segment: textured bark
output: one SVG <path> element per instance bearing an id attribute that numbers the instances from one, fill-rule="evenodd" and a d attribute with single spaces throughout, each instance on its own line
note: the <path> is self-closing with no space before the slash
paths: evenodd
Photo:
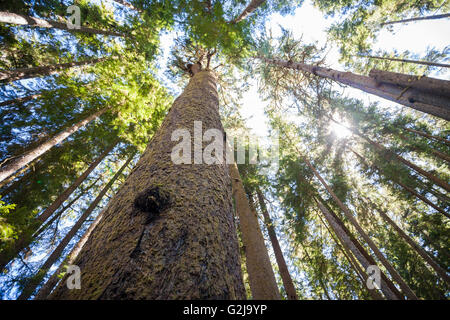
<path id="1" fill-rule="evenodd" d="M 50 149 L 57 144 L 62 142 L 68 137 L 79 129 L 98 117 L 104 113 L 110 108 L 104 108 L 90 115 L 77 123 L 57 134 L 53 137 L 31 150 L 15 158 L 8 163 L 0 167 L 0 182 L 7 178 L 15 172 L 19 170 L 35 159 L 39 157 Z"/>
<path id="2" fill-rule="evenodd" d="M 25 286 L 22 292 L 18 298 L 20 300 L 24 300 L 29 298 L 42 280 L 47 272 L 50 268 L 59 258 L 67 245 L 77 233 L 86 220 L 92 213 L 102 199 L 112 186 L 117 179 L 132 160 L 134 156 L 130 156 L 128 159 L 104 187 L 82 215 L 78 218 L 77 222 L 73 225 L 69 232 L 67 233 L 44 263 L 40 268 L 36 277 L 29 281 Z"/>
<path id="3" fill-rule="evenodd" d="M 412 88 L 435 95 L 446 97 L 450 97 L 450 81 L 422 76 L 415 76 L 399 73 L 379 70 L 377 69 L 372 69 L 369 74 L 372 78 L 381 83 L 388 83 L 396 85 L 400 85 L 406 88 Z M 448 106 L 450 109 L 450 101 L 448 101 Z"/>
<path id="4" fill-rule="evenodd" d="M 428 253 L 412 239 L 384 212 L 381 210 L 377 210 L 385 221 L 390 224 L 405 241 L 425 260 L 436 272 L 447 284 L 450 284 L 450 278 L 444 269 L 440 267 Z"/>
<path id="5" fill-rule="evenodd" d="M 341 225 L 337 221 L 337 217 L 332 215 L 330 211 L 320 202 L 316 200 L 319 208 L 331 228 L 344 247 L 353 254 L 360 263 L 365 270 L 370 266 L 374 264 L 367 259 L 365 255 L 355 245 L 348 235 L 347 230 L 344 230 Z M 392 292 L 390 288 L 387 284 L 384 279 L 381 279 L 380 284 L 380 288 L 387 300 L 398 300 L 398 298 L 394 292 Z M 366 287 L 368 277 L 365 271 L 362 274 L 364 281 L 363 285 Z M 374 289 L 368 291 L 373 292 L 376 290 Z"/>
<path id="6" fill-rule="evenodd" d="M 392 176 L 391 180 L 399 185 L 407 191 L 433 208 L 439 212 L 450 218 L 450 214 L 443 209 L 439 207 L 424 196 L 415 191 L 414 189 L 406 185 L 399 180 Z M 366 159 L 357 152 L 351 148 L 348 148 L 359 158 L 367 165 L 376 170 L 381 174 L 384 173 L 377 166 L 373 165 L 369 165 Z"/>
<path id="7" fill-rule="evenodd" d="M 291 277 L 285 260 L 280 246 L 278 240 L 273 223 L 268 212 L 265 202 L 264 197 L 261 190 L 257 189 L 257 195 L 259 203 L 260 208 L 264 218 L 265 223 L 274 252 L 277 263 L 279 270 L 287 296 L 289 300 L 298 300 L 297 293 Z"/>
<path id="8" fill-rule="evenodd" d="M 232 21 L 230 22 L 233 23 L 237 23 L 243 20 L 253 12 L 266 1 L 264 0 L 251 0 L 249 4 L 248 5 L 239 16 Z"/>
<path id="9" fill-rule="evenodd" d="M 21 68 L 12 70 L 8 70 L 0 69 L 0 83 L 3 84 L 18 80 L 51 75 L 56 74 L 62 70 L 71 68 L 77 66 L 81 66 L 98 63 L 105 60 L 105 58 L 97 58 L 99 59 L 94 59 L 76 62 L 65 63 L 52 65 L 35 67 L 27 68 Z"/>
<path id="10" fill-rule="evenodd" d="M 384 83 L 380 83 L 370 77 L 359 75 L 349 72 L 344 72 L 322 67 L 289 61 L 265 58 L 266 57 L 257 57 L 267 63 L 311 73 L 318 76 L 339 82 L 391 101 L 410 107 L 419 111 L 427 113 L 450 121 L 450 101 L 445 97 L 440 97 L 432 95 L 413 89 L 406 90 L 400 86 Z"/>
<path id="11" fill-rule="evenodd" d="M 262 300 L 271 300 L 275 299 L 280 300 L 281 298 L 267 249 L 265 245 L 263 236 L 257 219 L 256 211 L 251 209 L 249 202 L 244 189 L 238 169 L 236 164 L 230 164 L 229 166 L 237 214 L 239 218 L 239 224 L 242 236 L 242 240 L 245 251 L 248 276 L 253 299 Z"/>
<path id="12" fill-rule="evenodd" d="M 3 106 L 11 104 L 18 104 L 32 100 L 40 97 L 42 95 L 40 94 L 35 94 L 33 95 L 32 95 L 24 97 L 12 99 L 5 101 L 1 102 L 0 105 L 1 106 Z"/>
<path id="13" fill-rule="evenodd" d="M 50 28 L 54 28 L 64 30 L 71 32 L 81 32 L 95 34 L 100 34 L 104 35 L 113 36 L 123 37 L 124 35 L 120 33 L 102 30 L 86 27 L 81 26 L 77 29 L 69 29 L 68 24 L 66 23 L 55 21 L 46 20 L 34 17 L 18 14 L 7 12 L 0 12 L 0 23 L 3 23 L 19 25 L 26 25 L 31 27 Z"/>
<path id="14" fill-rule="evenodd" d="M 450 68 L 450 65 L 448 64 L 439 63 L 435 62 L 423 61 L 396 58 L 388 57 L 383 57 L 368 55 L 361 55 L 361 57 L 364 57 L 374 59 L 385 60 L 401 62 L 406 63 L 410 63 L 424 65 Z"/>
<path id="15" fill-rule="evenodd" d="M 308 167 L 312 170 L 314 174 L 332 197 L 337 204 L 344 213 L 348 220 L 350 221 L 361 236 L 366 242 L 380 261 L 385 267 L 388 271 L 394 280 L 397 282 L 404 293 L 409 299 L 417 300 L 417 297 L 401 276 L 384 256 L 375 244 L 359 224 L 345 204 L 338 198 L 334 192 L 324 180 L 318 172 L 311 164 L 307 158 L 303 158 Z"/>
<path id="16" fill-rule="evenodd" d="M 440 14 L 438 15 L 428 16 L 420 17 L 405 19 L 394 21 L 390 21 L 382 23 L 381 26 L 392 24 L 403 23 L 415 21 L 425 20 L 429 20 L 442 19 L 448 17 L 450 17 L 450 14 Z"/>
<path id="17" fill-rule="evenodd" d="M 448 145 L 450 146 L 450 140 L 445 139 L 440 137 L 434 136 L 420 131 L 408 128 L 403 128 L 406 130 L 413 133 L 420 135 L 429 139 L 432 139 L 437 140 L 443 142 Z"/>
<path id="18" fill-rule="evenodd" d="M 162 125 L 156 133 L 136 166 L 116 195 L 111 199 L 102 219 L 90 236 L 74 263 L 81 268 L 81 290 L 70 290 L 59 284 L 49 298 L 56 299 L 245 299 L 245 293 L 240 267 L 238 244 L 233 217 L 231 195 L 231 183 L 226 164 L 174 164 L 171 159 L 172 148 L 180 143 L 170 140 L 173 130 L 183 128 L 193 133 L 194 120 L 203 122 L 203 131 L 213 128 L 223 131 L 218 110 L 219 103 L 216 88 L 216 78 L 211 71 L 200 71 L 193 76 L 182 94 L 176 99 Z M 140 200 L 145 200 L 151 206 L 144 207 Z"/>

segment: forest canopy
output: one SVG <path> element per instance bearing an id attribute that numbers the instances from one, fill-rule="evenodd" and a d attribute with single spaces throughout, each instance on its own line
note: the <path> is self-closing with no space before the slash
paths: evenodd
<path id="1" fill-rule="evenodd" d="M 48 299 L 157 299 L 358 300 L 448 300 L 450 292 L 450 125 L 450 48 L 446 32 L 450 27 L 450 2 L 443 0 L 404 1 L 318 0 L 274 1 L 270 0 L 15 0 L 0 3 L 0 297 L 5 300 Z M 73 274 L 80 276 L 77 291 L 69 286 Z"/>

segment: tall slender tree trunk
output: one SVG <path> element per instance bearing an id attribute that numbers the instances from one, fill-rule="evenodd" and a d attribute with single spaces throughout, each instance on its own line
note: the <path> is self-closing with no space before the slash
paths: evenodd
<path id="1" fill-rule="evenodd" d="M 361 57 L 372 58 L 370 59 L 386 60 L 400 62 L 406 63 L 410 63 L 424 65 L 450 68 L 450 65 L 441 63 L 425 61 L 412 60 L 408 59 L 393 58 L 391 57 L 384 57 L 368 55 L 360 55 Z"/>
<path id="2" fill-rule="evenodd" d="M 36 232 L 30 237 L 20 236 L 15 242 L 11 250 L 0 252 L 0 270 L 2 270 L 7 263 L 12 259 L 17 256 L 17 254 L 31 243 L 39 233 L 43 231 L 42 225 L 70 196 L 74 191 L 87 177 L 117 144 L 117 142 L 108 147 L 80 176 L 64 191 L 59 195 L 55 201 L 40 214 L 36 219 L 37 223 L 33 225 L 31 232 Z M 52 218 L 45 226 L 50 225 L 56 218 L 57 217 Z M 62 209 L 58 214 L 58 216 L 64 212 Z"/>
<path id="3" fill-rule="evenodd" d="M 5 84 L 14 81 L 23 79 L 27 79 L 36 77 L 47 76 L 55 74 L 62 70 L 68 69 L 77 66 L 81 66 L 98 63 L 105 60 L 105 58 L 97 58 L 83 61 L 58 64 L 45 66 L 26 68 L 22 68 L 11 70 L 0 70 L 0 83 Z"/>
<path id="4" fill-rule="evenodd" d="M 193 147 L 190 138 L 194 135 L 194 162 L 202 159 L 202 142 L 197 140 L 208 129 L 216 129 L 223 133 L 223 128 L 220 120 L 218 95 L 216 89 L 216 76 L 210 71 L 201 69 L 197 64 L 190 68 L 193 75 L 183 93 L 176 99 L 162 125 L 153 137 L 142 157 L 116 195 L 111 199 L 102 219 L 90 236 L 74 263 L 81 268 L 82 290 L 70 290 L 59 284 L 49 298 L 56 299 L 245 299 L 245 293 L 240 266 L 238 245 L 231 200 L 231 183 L 227 166 L 224 162 L 216 164 L 175 164 L 171 153 L 181 145 Z M 180 137 L 177 133 L 182 133 L 183 143 L 172 141 Z M 184 153 L 192 160 L 191 147 Z M 203 126 L 199 126 L 194 121 L 201 121 Z"/>
<path id="5" fill-rule="evenodd" d="M 450 284 L 450 278 L 447 274 L 445 270 L 439 266 L 439 264 L 435 262 L 433 258 L 420 246 L 403 231 L 383 210 L 377 209 L 377 210 L 384 220 L 393 227 L 402 238 L 422 257 L 436 272 L 447 284 Z"/>
<path id="6" fill-rule="evenodd" d="M 280 300 L 281 298 L 267 249 L 265 245 L 263 236 L 257 219 L 256 211 L 252 211 L 236 164 L 230 164 L 229 167 L 232 183 L 233 193 L 236 205 L 236 210 L 238 215 L 240 228 L 242 236 L 242 240 L 245 251 L 248 276 L 253 299 L 262 300 L 275 299 Z"/>
<path id="7" fill-rule="evenodd" d="M 249 4 L 247 6 L 238 17 L 234 19 L 231 23 L 237 23 L 243 20 L 253 12 L 265 2 L 265 0 L 251 0 Z"/>
<path id="8" fill-rule="evenodd" d="M 95 220 L 91 224 L 87 230 L 71 251 L 58 268 L 51 276 L 46 282 L 39 290 L 34 299 L 35 300 L 42 300 L 47 298 L 50 294 L 53 288 L 57 285 L 60 280 L 59 275 L 63 272 L 66 265 L 72 264 L 74 260 L 77 256 L 83 247 L 90 235 L 97 225 L 103 216 L 104 210 L 102 210 L 97 216 Z M 66 279 L 61 279 L 62 282 Z"/>
<path id="9" fill-rule="evenodd" d="M 349 72 L 343 72 L 327 68 L 288 61 L 276 59 L 271 59 L 263 57 L 257 57 L 267 63 L 279 66 L 298 70 L 336 81 L 361 90 L 368 93 L 376 95 L 380 97 L 415 109 L 450 121 L 450 100 L 445 97 L 440 97 L 417 90 L 413 88 L 406 90 L 403 87 L 387 83 L 380 83 L 370 77 L 359 75 Z"/>
<path id="10" fill-rule="evenodd" d="M 3 106 L 11 104 L 18 104 L 32 100 L 40 97 L 43 94 L 36 94 L 32 95 L 19 98 L 11 99 L 0 103 L 0 106 Z"/>
<path id="11" fill-rule="evenodd" d="M 348 220 L 350 221 L 361 236 L 366 242 L 380 261 L 385 267 L 388 271 L 394 280 L 397 282 L 404 293 L 409 299 L 418 299 L 414 292 L 409 287 L 401 276 L 384 256 L 372 240 L 362 228 L 352 214 L 345 204 L 340 200 L 314 167 L 309 161 L 308 159 L 303 157 L 303 159 L 307 165 L 332 197 L 344 213 Z"/>
<path id="12" fill-rule="evenodd" d="M 285 260 L 280 246 L 276 234 L 274 226 L 267 209 L 265 202 L 264 197 L 260 189 L 256 190 L 260 208 L 264 218 L 265 224 L 267 228 L 270 240 L 273 248 L 280 273 L 287 296 L 289 300 L 297 300 L 298 298 L 296 290 L 291 277 Z"/>
<path id="13" fill-rule="evenodd" d="M 362 286 L 366 289 L 374 300 L 383 300 L 384 298 L 377 290 L 368 289 L 367 284 L 368 275 L 362 268 L 360 264 L 356 261 L 355 257 L 349 249 L 349 247 L 344 246 L 339 238 L 337 238 L 336 233 L 333 228 L 333 232 L 330 228 L 320 215 L 319 216 L 322 223 L 326 228 L 330 235 L 333 239 L 338 247 L 341 251 L 361 281 Z M 347 234 L 347 238 L 351 241 L 351 239 Z M 397 297 L 395 294 L 394 292 L 394 296 Z M 356 250 L 358 248 L 355 246 Z"/>
<path id="14" fill-rule="evenodd" d="M 333 216 L 330 212 L 321 202 L 316 199 L 316 201 L 320 210 L 335 234 L 338 238 L 343 246 L 355 256 L 365 270 L 369 268 L 369 266 L 373 265 L 359 249 L 351 240 L 348 234 L 337 221 L 337 216 Z M 389 286 L 384 279 L 380 279 L 380 288 L 387 300 L 398 300 L 397 295 L 391 290 Z M 366 271 L 361 274 L 364 278 L 364 285 L 367 289 L 367 283 L 368 277 Z M 375 292 L 375 289 L 369 289 L 369 292 Z"/>
<path id="15" fill-rule="evenodd" d="M 381 24 L 381 26 L 393 24 L 403 23 L 415 21 L 426 20 L 430 20 L 441 19 L 445 18 L 450 17 L 450 14 L 448 13 L 446 14 L 442 14 L 429 16 L 417 17 L 413 18 L 405 19 L 394 21 L 388 21 Z"/>
<path id="16" fill-rule="evenodd" d="M 435 140 L 440 141 L 450 146 L 450 140 L 445 139 L 441 137 L 436 136 L 425 133 L 421 131 L 405 127 L 404 129 L 409 132 L 417 134 L 432 140 L 434 139 Z"/>
<path id="17" fill-rule="evenodd" d="M 55 249 L 40 268 L 36 276 L 26 284 L 18 299 L 19 300 L 23 300 L 28 299 L 45 276 L 45 275 L 52 265 L 58 260 L 66 246 L 72 240 L 86 220 L 92 213 L 99 203 L 128 165 L 133 160 L 134 154 L 128 158 L 128 159 L 104 187 L 82 215 L 78 219 L 67 234 L 64 237 Z"/>
<path id="18" fill-rule="evenodd" d="M 119 142 L 115 142 L 110 146 L 93 162 L 90 165 L 72 184 L 59 195 L 55 201 L 40 214 L 37 218 L 38 221 L 42 223 L 46 221 L 69 197 L 75 190 L 88 176 L 98 165 L 111 151 Z"/>
<path id="19" fill-rule="evenodd" d="M 109 31 L 102 30 L 86 27 L 81 26 L 78 28 L 69 28 L 68 24 L 66 23 L 55 21 L 46 20 L 34 17 L 8 12 L 0 12 L 0 23 L 3 23 L 19 25 L 26 25 L 32 27 L 48 28 L 52 28 L 64 30 L 71 32 L 81 32 L 95 34 L 100 34 L 104 35 L 111 36 L 123 37 L 124 35 L 120 33 Z"/>
<path id="20" fill-rule="evenodd" d="M 344 127 L 360 137 L 368 142 L 382 153 L 385 159 L 389 161 L 391 157 L 406 165 L 428 179 L 435 184 L 441 187 L 450 193 L 450 185 L 438 177 L 428 172 L 404 158 L 391 151 L 382 145 L 377 142 L 372 140 L 366 136 L 360 133 L 358 129 L 350 128 L 338 122 L 332 118 L 327 117 L 336 123 Z"/>
<path id="21" fill-rule="evenodd" d="M 429 200 L 424 196 L 415 191 L 414 189 L 408 186 L 403 183 L 398 179 L 394 177 L 389 177 L 391 180 L 399 185 L 404 189 L 436 210 L 441 213 L 450 218 L 450 214 Z M 351 148 L 349 148 L 361 161 L 365 163 L 369 166 L 381 173 L 384 173 L 377 166 L 373 165 L 369 165 L 369 164 L 365 158 L 357 152 Z"/>
<path id="22" fill-rule="evenodd" d="M 57 134 L 53 137 L 31 150 L 15 158 L 1 167 L 0 168 L 0 181 L 2 181 L 11 175 L 15 172 L 23 167 L 49 150 L 54 146 L 63 141 L 68 137 L 79 129 L 98 117 L 104 113 L 110 108 L 104 108 L 90 115 L 77 123 Z"/>

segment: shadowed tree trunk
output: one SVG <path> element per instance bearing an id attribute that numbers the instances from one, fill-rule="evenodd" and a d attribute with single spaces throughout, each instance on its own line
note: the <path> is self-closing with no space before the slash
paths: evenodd
<path id="1" fill-rule="evenodd" d="M 343 72 L 327 68 L 295 62 L 276 59 L 271 59 L 263 57 L 256 57 L 267 63 L 306 72 L 342 83 L 380 97 L 415 109 L 450 121 L 450 99 L 446 97 L 441 97 L 417 90 L 413 88 L 406 90 L 403 87 L 387 83 L 380 83 L 370 77 L 359 75 L 349 72 Z"/>
<path id="2" fill-rule="evenodd" d="M 450 279 L 445 270 L 439 266 L 429 254 L 420 246 L 403 231 L 384 211 L 377 208 L 377 210 L 384 220 L 393 227 L 402 238 L 422 257 L 436 272 L 447 284 L 450 284 Z"/>
<path id="3" fill-rule="evenodd" d="M 413 18 L 405 19 L 394 21 L 389 21 L 382 23 L 381 22 L 381 26 L 393 24 L 411 22 L 413 21 L 428 20 L 442 19 L 445 18 L 450 17 L 450 14 L 440 14 L 438 15 L 427 16 L 421 17 L 417 17 Z"/>
<path id="4" fill-rule="evenodd" d="M 15 242 L 12 250 L 8 250 L 7 252 L 0 252 L 0 270 L 12 259 L 17 256 L 18 253 L 26 247 L 34 240 L 36 236 L 42 232 L 44 228 L 37 230 L 71 195 L 79 185 L 81 185 L 87 177 L 118 143 L 114 143 L 87 168 L 65 191 L 59 195 L 55 201 L 40 214 L 36 219 L 37 224 L 33 224 L 31 233 L 36 231 L 32 237 L 19 236 L 19 237 Z M 45 225 L 48 226 L 53 222 L 55 217 Z M 58 214 L 58 216 L 64 212 L 62 209 Z"/>
<path id="5" fill-rule="evenodd" d="M 97 216 L 95 220 L 91 224 L 87 230 L 80 239 L 71 251 L 58 268 L 46 282 L 39 290 L 34 299 L 35 300 L 39 300 L 46 299 L 50 294 L 52 290 L 58 283 L 60 279 L 58 276 L 63 272 L 66 265 L 72 264 L 74 260 L 77 256 L 83 247 L 90 235 L 97 225 L 103 216 L 104 210 L 102 210 Z M 60 280 L 64 283 L 65 278 Z"/>
<path id="6" fill-rule="evenodd" d="M 439 212 L 450 218 L 450 214 L 432 202 L 424 196 L 415 191 L 414 189 L 408 186 L 403 183 L 398 179 L 392 176 L 391 180 L 399 185 L 407 191 L 433 208 Z M 383 174 L 383 171 L 375 165 L 369 165 L 366 159 L 357 152 L 351 148 L 349 148 L 361 161 L 372 168 L 376 170 L 381 174 Z"/>
<path id="7" fill-rule="evenodd" d="M 360 57 L 364 57 L 373 59 L 384 60 L 394 61 L 398 62 L 409 63 L 424 65 L 450 68 L 449 64 L 438 63 L 436 62 L 422 61 L 405 59 L 388 57 L 384 57 L 368 55 L 360 55 Z"/>
<path id="8" fill-rule="evenodd" d="M 123 37 L 124 35 L 120 33 L 110 31 L 100 30 L 92 28 L 80 26 L 79 28 L 69 28 L 67 23 L 55 21 L 46 20 L 34 17 L 27 16 L 8 12 L 0 12 L 0 23 L 3 23 L 19 25 L 26 25 L 32 27 L 48 28 L 52 28 L 64 30 L 71 32 L 81 32 L 95 34 L 99 34 L 111 36 Z"/>
<path id="9" fill-rule="evenodd" d="M 67 128 L 45 142 L 39 145 L 33 149 L 13 159 L 1 167 L 0 168 L 0 181 L 2 181 L 11 175 L 18 170 L 19 170 L 35 159 L 39 157 L 43 154 L 49 150 L 54 146 L 63 141 L 68 137 L 79 129 L 98 117 L 104 113 L 110 108 L 104 108 L 90 115 L 84 119 L 73 125 Z"/>
<path id="10" fill-rule="evenodd" d="M 289 300 L 297 300 L 298 298 L 297 293 L 288 269 L 280 246 L 278 240 L 274 227 L 266 206 L 265 202 L 264 197 L 260 189 L 257 189 L 257 195 L 259 203 L 264 219 L 268 232 L 280 273 L 287 296 Z"/>
<path id="11" fill-rule="evenodd" d="M 359 224 L 345 204 L 338 198 L 334 192 L 325 181 L 318 172 L 312 165 L 307 158 L 303 158 L 308 167 L 312 170 L 314 174 L 332 197 L 344 213 L 348 220 L 350 221 L 361 236 L 366 242 L 372 250 L 377 257 L 386 268 L 389 272 L 393 279 L 398 283 L 405 294 L 409 299 L 417 300 L 418 299 L 414 292 L 409 287 L 401 276 L 384 256 L 375 244 Z"/>
<path id="12" fill-rule="evenodd" d="M 32 95 L 24 97 L 12 99 L 5 101 L 1 102 L 0 105 L 1 106 L 3 106 L 11 104 L 17 104 L 29 101 L 40 97 L 43 94 L 36 94 Z"/>
<path id="13" fill-rule="evenodd" d="M 55 74 L 62 70 L 68 69 L 77 66 L 81 66 L 98 63 L 105 60 L 105 58 L 97 58 L 83 61 L 58 64 L 45 66 L 26 68 L 21 68 L 12 70 L 8 70 L 0 69 L 0 83 L 5 84 L 14 81 L 23 79 L 27 79 L 36 77 L 47 76 Z"/>
<path id="14" fill-rule="evenodd" d="M 251 0 L 249 4 L 247 6 L 238 17 L 234 19 L 231 23 L 237 23 L 243 20 L 253 12 L 266 1 L 264 0 Z"/>
<path id="15" fill-rule="evenodd" d="M 450 140 L 445 139 L 440 137 L 431 135 L 418 130 L 416 130 L 408 128 L 403 128 L 408 131 L 422 136 L 432 140 L 437 140 L 443 142 L 448 145 L 450 146 Z"/>
<path id="16" fill-rule="evenodd" d="M 216 76 L 210 71 L 201 69 L 199 65 L 193 65 L 191 69 L 192 77 L 184 91 L 174 102 L 162 125 L 153 137 L 138 163 L 115 196 L 111 199 L 102 219 L 94 230 L 74 262 L 81 270 L 82 290 L 69 290 L 63 285 L 58 285 L 50 296 L 51 299 L 245 299 L 245 291 L 242 279 L 237 238 L 233 215 L 231 196 L 231 184 L 227 165 L 223 162 L 216 164 L 192 164 L 192 136 L 201 138 L 204 130 L 215 129 L 224 134 L 219 114 L 219 103 L 216 88 Z M 195 161 L 202 160 L 202 142 L 197 140 L 194 144 Z M 187 163 L 176 164 L 172 159 L 177 159 L 183 144 L 183 157 L 188 156 Z M 183 143 L 175 142 L 183 136 Z"/>
<path id="17" fill-rule="evenodd" d="M 400 85 L 406 88 L 411 88 L 415 89 L 435 95 L 450 97 L 450 81 L 446 80 L 432 78 L 424 76 L 415 76 L 393 72 L 379 70 L 377 69 L 372 69 L 369 74 L 370 78 L 371 77 L 380 83 L 388 83 L 396 85 Z M 447 107 L 450 108 L 449 104 Z"/>
<path id="18" fill-rule="evenodd" d="M 230 164 L 229 168 L 232 181 L 233 194 L 236 202 L 236 209 L 239 219 L 239 224 L 242 236 L 242 240 L 246 257 L 246 262 L 252 298 L 257 300 L 266 299 L 281 299 L 279 291 L 269 256 L 259 224 L 256 212 L 252 211 L 242 183 L 240 175 L 236 164 Z"/>
<path id="19" fill-rule="evenodd" d="M 72 227 L 40 268 L 36 276 L 28 281 L 18 299 L 19 300 L 23 300 L 28 299 L 45 276 L 45 275 L 50 268 L 59 258 L 65 248 L 77 233 L 86 220 L 92 213 L 99 203 L 128 165 L 132 160 L 134 155 L 128 158 L 128 159 L 104 187 L 82 215 L 78 219 L 76 223 Z"/>
<path id="20" fill-rule="evenodd" d="M 317 203 L 320 210 L 335 234 L 338 238 L 343 246 L 349 251 L 352 252 L 364 269 L 367 270 L 369 266 L 373 265 L 360 250 L 353 242 L 350 238 L 347 232 L 338 221 L 338 217 L 336 215 L 332 215 L 330 211 L 319 201 L 315 199 Z M 380 279 L 380 288 L 387 300 L 399 300 L 395 293 L 391 290 L 389 286 L 384 279 Z M 367 283 L 368 277 L 366 271 L 361 274 L 364 278 L 364 282 L 363 284 L 367 289 Z M 374 289 L 368 290 L 372 293 L 377 291 Z"/>

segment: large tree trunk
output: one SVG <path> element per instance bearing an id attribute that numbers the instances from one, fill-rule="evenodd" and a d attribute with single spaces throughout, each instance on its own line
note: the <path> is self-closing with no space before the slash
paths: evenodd
<path id="1" fill-rule="evenodd" d="M 370 78 L 371 77 L 380 83 L 388 83 L 396 85 L 400 85 L 406 88 L 412 88 L 435 95 L 446 97 L 450 97 L 450 81 L 446 80 L 432 78 L 424 76 L 415 76 L 393 72 L 379 70 L 377 69 L 372 69 L 369 74 Z"/>
<path id="2" fill-rule="evenodd" d="M 450 14 L 440 14 L 438 15 L 428 16 L 405 19 L 394 21 L 388 21 L 381 24 L 381 26 L 392 24 L 403 23 L 415 21 L 425 20 L 429 20 L 442 19 L 448 17 L 450 17 Z"/>
<path id="3" fill-rule="evenodd" d="M 249 4 L 247 6 L 238 17 L 234 19 L 231 23 L 237 23 L 243 20 L 253 12 L 266 1 L 264 0 L 251 0 Z"/>
<path id="4" fill-rule="evenodd" d="M 240 175 L 236 164 L 230 164 L 229 168 L 232 181 L 232 185 L 233 193 L 236 205 L 236 209 L 239 220 L 239 226 L 241 231 L 243 244 L 246 258 L 246 263 L 250 287 L 253 299 L 262 300 L 275 299 L 280 300 L 281 298 L 269 256 L 259 224 L 256 212 L 252 211 L 242 183 Z"/>
<path id="5" fill-rule="evenodd" d="M 0 106 L 3 106 L 11 104 L 17 104 L 29 101 L 40 97 L 43 94 L 36 94 L 32 95 L 19 98 L 11 99 L 0 103 Z"/>
<path id="6" fill-rule="evenodd" d="M 23 300 L 28 299 L 42 280 L 49 269 L 59 258 L 65 248 L 77 233 L 86 220 L 92 213 L 99 203 L 128 165 L 132 160 L 134 155 L 129 157 L 127 161 L 122 166 L 105 186 L 86 210 L 78 219 L 76 223 L 72 227 L 40 268 L 36 276 L 28 281 L 18 299 Z"/>
<path id="7" fill-rule="evenodd" d="M 97 58 L 83 61 L 66 63 L 45 66 L 26 68 L 22 68 L 11 70 L 0 70 L 0 83 L 5 84 L 14 81 L 23 79 L 27 79 L 36 77 L 47 76 L 55 74 L 62 70 L 71 68 L 77 66 L 82 66 L 90 64 L 94 64 L 105 60 L 105 58 Z"/>
<path id="8" fill-rule="evenodd" d="M 11 175 L 15 172 L 23 167 L 49 150 L 54 146 L 63 141 L 68 137 L 79 129 L 98 117 L 104 113 L 110 108 L 104 108 L 90 115 L 84 119 L 75 124 L 59 133 L 50 139 L 31 150 L 15 158 L 4 165 L 0 169 L 0 181 L 2 181 Z"/>
<path id="9" fill-rule="evenodd" d="M 429 200 L 424 196 L 415 191 L 414 189 L 408 186 L 403 183 L 398 179 L 394 177 L 389 177 L 391 180 L 399 185 L 407 191 L 433 208 L 439 212 L 450 218 L 450 214 Z M 349 148 L 359 159 L 367 165 L 378 171 L 381 175 L 384 172 L 374 165 L 370 165 L 364 157 L 357 152 L 351 148 Z"/>
<path id="10" fill-rule="evenodd" d="M 387 83 L 380 83 L 370 77 L 358 75 L 350 72 L 344 72 L 322 67 L 289 61 L 265 58 L 266 57 L 257 57 L 267 63 L 311 73 L 315 75 L 342 83 L 380 97 L 418 110 L 450 121 L 450 100 L 445 97 L 440 97 L 423 92 L 412 88 L 407 90 L 403 87 Z"/>
<path id="11" fill-rule="evenodd" d="M 69 290 L 63 285 L 59 285 L 49 297 L 55 299 L 245 299 L 245 293 L 240 266 L 238 245 L 233 216 L 231 196 L 231 183 L 227 166 L 224 162 L 217 164 L 175 164 L 171 159 L 172 150 L 178 143 L 170 140 L 175 129 L 184 129 L 201 138 L 202 131 L 213 128 L 223 132 L 218 109 L 219 105 L 215 77 L 211 71 L 198 71 L 192 67 L 193 76 L 182 94 L 176 99 L 162 125 L 156 133 L 136 166 L 116 195 L 111 200 L 101 220 L 87 241 L 74 263 L 81 268 L 82 290 Z M 202 121 L 202 130 L 194 130 L 194 121 Z M 202 142 L 196 141 L 194 149 L 201 152 Z M 192 142 L 185 141 L 190 147 Z M 191 157 L 191 149 L 187 154 Z"/>
<path id="12" fill-rule="evenodd" d="M 403 128 L 406 130 L 413 133 L 420 135 L 429 139 L 434 139 L 443 142 L 448 145 L 450 146 L 450 140 L 445 139 L 440 137 L 431 135 L 418 130 L 407 128 Z"/>
<path id="13" fill-rule="evenodd" d="M 123 37 L 124 35 L 120 33 L 102 30 L 86 27 L 81 26 L 78 28 L 70 29 L 67 23 L 60 22 L 56 21 L 51 21 L 29 16 L 7 12 L 0 12 L 0 23 L 3 23 L 19 25 L 26 25 L 31 27 L 50 28 L 54 28 L 64 30 L 71 32 L 81 32 L 95 34 L 100 34 L 104 35 L 113 36 Z"/>
<path id="14" fill-rule="evenodd" d="M 392 226 L 403 239 L 423 258 L 436 272 L 447 284 L 450 284 L 450 278 L 444 269 L 440 267 L 428 253 L 412 239 L 383 211 L 384 210 L 377 210 L 385 221 Z"/>
<path id="15" fill-rule="evenodd" d="M 417 300 L 417 297 L 401 276 L 384 256 L 376 245 L 359 224 L 353 215 L 344 203 L 340 200 L 314 167 L 307 158 L 303 158 L 308 167 L 312 170 L 314 174 L 321 183 L 332 197 L 337 204 L 344 213 L 347 218 L 353 225 L 358 232 L 372 250 L 377 257 L 389 272 L 393 279 L 397 282 L 404 293 L 409 299 Z"/>
<path id="16" fill-rule="evenodd" d="M 450 65 L 448 64 L 439 63 L 435 62 L 423 61 L 414 60 L 397 58 L 388 57 L 384 57 L 368 55 L 361 55 L 361 57 L 372 58 L 370 59 L 386 60 L 400 62 L 406 63 L 410 63 L 424 65 L 450 68 Z"/>
<path id="17" fill-rule="evenodd" d="M 298 298 L 296 290 L 291 277 L 285 260 L 280 246 L 278 240 L 273 223 L 268 212 L 265 202 L 264 197 L 260 189 L 257 189 L 257 195 L 259 203 L 264 219 L 268 232 L 280 273 L 287 296 L 289 300 L 297 300 Z"/>
<path id="18" fill-rule="evenodd" d="M 373 265 L 372 261 L 369 261 L 366 257 L 360 250 L 353 242 L 347 233 L 342 227 L 340 223 L 338 223 L 337 216 L 333 216 L 331 213 L 320 201 L 316 200 L 319 208 L 331 228 L 344 247 L 353 254 L 362 266 L 364 270 L 367 270 L 369 266 Z M 387 300 L 398 300 L 397 296 L 390 288 L 383 277 L 380 281 L 380 288 Z M 363 285 L 366 287 L 368 278 L 366 271 L 364 271 L 362 274 L 364 281 Z M 369 292 L 376 292 L 375 289 L 369 289 Z"/>
<path id="19" fill-rule="evenodd" d="M 0 252 L 0 270 L 2 270 L 6 264 L 18 254 L 22 250 L 30 244 L 35 238 L 38 235 L 45 229 L 42 225 L 70 196 L 73 192 L 87 177 L 108 154 L 115 147 L 117 143 L 114 143 L 87 168 L 65 191 L 59 195 L 57 199 L 36 218 L 37 223 L 33 225 L 31 232 L 35 232 L 32 237 L 28 237 L 20 236 L 15 242 L 12 249 L 5 252 Z M 57 217 L 52 218 L 45 226 L 49 226 Z M 58 216 L 64 212 L 62 209 L 57 216 Z"/>

